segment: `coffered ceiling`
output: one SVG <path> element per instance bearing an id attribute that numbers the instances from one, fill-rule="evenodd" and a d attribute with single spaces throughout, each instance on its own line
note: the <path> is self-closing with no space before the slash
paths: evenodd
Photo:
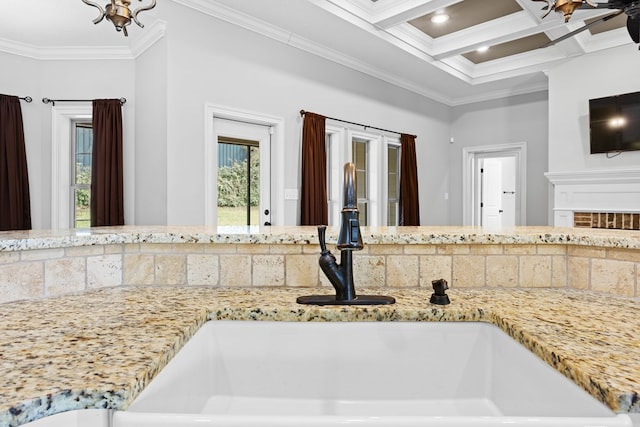
<path id="1" fill-rule="evenodd" d="M 211 16 L 213 26 L 218 19 L 226 21 L 412 91 L 451 105 L 547 89 L 545 71 L 556 64 L 582 54 L 632 43 L 625 27 L 625 14 L 552 46 L 542 48 L 546 43 L 582 26 L 590 20 L 612 13 L 606 9 L 576 11 L 569 23 L 564 23 L 562 15 L 553 12 L 541 19 L 543 2 L 526 0 L 160 0 L 155 9 L 139 16 L 148 25 L 142 30 L 132 25 L 129 38 L 125 39 L 104 23 L 96 26 L 90 24 L 96 11 L 78 0 L 0 0 L 3 10 L 0 16 L 0 50 L 43 58 L 79 55 L 89 50 L 135 55 L 146 32 L 154 33 L 154 24 L 161 22 L 170 27 L 173 18 L 163 10 L 163 2 L 172 2 Z M 441 24 L 433 24 L 430 18 L 439 13 L 447 13 L 449 20 Z M 489 47 L 484 53 L 477 50 L 482 47 Z"/>

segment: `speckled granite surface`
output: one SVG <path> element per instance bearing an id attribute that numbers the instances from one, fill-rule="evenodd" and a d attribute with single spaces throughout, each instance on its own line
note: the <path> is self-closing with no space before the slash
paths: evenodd
<path id="1" fill-rule="evenodd" d="M 133 226 L 94 228 L 90 230 L 56 230 L 5 232 L 0 232 L 0 252 L 6 252 L 31 249 L 44 249 L 107 244 L 164 243 L 225 243 L 290 244 L 317 243 L 317 229 L 313 227 L 194 227 L 158 226 L 151 227 Z M 520 227 L 509 229 L 494 230 L 471 227 L 432 226 L 434 227 L 362 227 L 364 244 L 567 244 L 634 249 L 640 248 L 640 231 L 542 227 Z M 327 231 L 327 242 L 335 242 L 339 229 L 331 226 Z"/>
<path id="2" fill-rule="evenodd" d="M 496 324 L 616 412 L 640 412 L 640 347 L 638 301 L 576 291 L 538 289 L 530 290 L 450 290 L 451 306 L 433 306 L 428 301 L 431 291 L 415 289 L 389 290 L 397 300 L 396 305 L 380 307 L 322 307 L 297 305 L 294 297 L 309 293 L 309 289 L 218 289 L 199 287 L 166 287 L 111 288 L 79 295 L 16 303 L 3 304 L 0 314 L 0 426 L 13 426 L 63 411 L 84 408 L 107 408 L 124 409 L 207 319 L 304 321 L 483 321 Z"/>

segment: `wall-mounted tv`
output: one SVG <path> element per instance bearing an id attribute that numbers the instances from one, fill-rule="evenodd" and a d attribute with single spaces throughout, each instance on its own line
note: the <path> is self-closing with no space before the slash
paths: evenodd
<path id="1" fill-rule="evenodd" d="M 640 150 L 640 92 L 625 94 L 589 100 L 590 138 L 590 150 L 591 154 L 623 151 Z"/>

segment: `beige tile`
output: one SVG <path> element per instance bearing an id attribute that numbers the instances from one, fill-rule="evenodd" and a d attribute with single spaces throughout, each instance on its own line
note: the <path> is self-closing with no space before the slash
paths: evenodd
<path id="1" fill-rule="evenodd" d="M 124 247 L 124 252 L 127 253 L 139 253 L 140 251 L 140 245 L 138 244 L 125 244 Z"/>
<path id="2" fill-rule="evenodd" d="M 575 289 L 589 289 L 590 279 L 590 259 L 588 258 L 570 256 L 567 258 L 568 272 L 568 287 Z"/>
<path id="3" fill-rule="evenodd" d="M 450 283 L 452 282 L 452 256 L 446 255 L 437 255 L 429 256 L 420 256 L 420 277 L 419 281 L 421 287 L 431 288 L 433 280 L 443 279 Z"/>
<path id="4" fill-rule="evenodd" d="M 470 254 L 470 246 L 462 244 L 460 245 L 436 245 L 437 254 L 445 255 L 466 254 Z"/>
<path id="5" fill-rule="evenodd" d="M 204 253 L 215 254 L 233 254 L 237 253 L 237 245 L 233 244 L 207 244 L 203 245 Z"/>
<path id="6" fill-rule="evenodd" d="M 155 256 L 155 284 L 162 285 L 181 285 L 186 284 L 186 255 L 160 254 Z"/>
<path id="7" fill-rule="evenodd" d="M 105 245 L 103 246 L 105 255 L 106 254 L 119 254 L 124 252 L 124 245 L 114 244 L 112 245 Z"/>
<path id="8" fill-rule="evenodd" d="M 252 278 L 252 286 L 283 286 L 285 282 L 285 255 L 254 255 L 252 258 L 253 267 Z"/>
<path id="9" fill-rule="evenodd" d="M 478 255 L 459 255 L 453 257 L 453 279 L 450 283 L 450 286 L 458 288 L 467 287 L 481 287 L 485 286 L 485 257 Z"/>
<path id="10" fill-rule="evenodd" d="M 190 285 L 202 285 L 217 286 L 219 278 L 219 262 L 218 255 L 210 254 L 189 254 L 187 257 L 187 283 Z"/>
<path id="11" fill-rule="evenodd" d="M 219 255 L 220 269 L 220 286 L 227 287 L 251 287 L 251 255 Z"/>
<path id="12" fill-rule="evenodd" d="M 623 296 L 634 296 L 635 292 L 636 268 L 634 262 L 612 260 L 596 259 L 592 259 L 591 264 L 591 289 L 595 291 L 600 291 Z"/>
<path id="13" fill-rule="evenodd" d="M 565 255 L 567 252 L 567 247 L 564 245 L 554 245 L 536 245 L 537 250 L 537 254 L 542 255 Z"/>
<path id="14" fill-rule="evenodd" d="M 171 245 L 171 252 L 177 254 L 192 254 L 203 253 L 205 245 L 196 243 L 177 243 Z"/>
<path id="15" fill-rule="evenodd" d="M 470 254 L 481 255 L 499 255 L 504 253 L 503 245 L 493 244 L 488 244 L 486 245 L 470 245 Z"/>
<path id="16" fill-rule="evenodd" d="M 536 245 L 522 244 L 505 244 L 504 247 L 504 253 L 510 255 L 529 255 L 536 254 Z"/>
<path id="17" fill-rule="evenodd" d="M 237 254 L 268 254 L 270 249 L 270 245 L 260 244 L 238 244 L 237 247 Z"/>
<path id="18" fill-rule="evenodd" d="M 7 264 L 0 265 L 0 302 L 7 302 L 19 300 L 40 298 L 44 296 L 44 268 L 42 262 L 19 262 L 21 263 Z"/>
<path id="19" fill-rule="evenodd" d="M 68 257 L 87 256 L 100 255 L 104 253 L 104 245 L 95 245 L 93 246 L 83 246 L 64 248 L 64 256 Z"/>
<path id="20" fill-rule="evenodd" d="M 391 255 L 386 257 L 386 262 L 387 266 L 386 273 L 386 284 L 390 287 L 419 287 L 419 257 L 412 255 Z"/>
<path id="21" fill-rule="evenodd" d="M 87 287 L 91 289 L 116 286 L 122 285 L 123 281 L 122 255 L 113 254 L 115 255 L 110 255 L 92 256 L 87 258 Z"/>
<path id="22" fill-rule="evenodd" d="M 423 255 L 431 255 L 436 253 L 436 245 L 416 244 L 418 245 L 404 245 L 404 250 L 402 251 L 406 254 Z"/>
<path id="23" fill-rule="evenodd" d="M 0 264 L 6 264 L 18 262 L 20 259 L 20 252 L 0 252 Z"/>
<path id="24" fill-rule="evenodd" d="M 314 287 L 319 285 L 319 274 L 318 257 L 314 255 L 299 255 L 293 254 L 285 256 L 285 264 L 286 286 L 302 287 Z"/>
<path id="25" fill-rule="evenodd" d="M 518 257 L 513 255 L 504 255 L 500 256 L 486 256 L 486 284 L 490 287 L 518 287 L 519 265 Z"/>
<path id="26" fill-rule="evenodd" d="M 46 260 L 53 259 L 63 258 L 65 255 L 64 249 L 60 248 L 61 249 L 49 249 L 31 250 L 21 251 L 21 260 L 26 261 Z"/>
<path id="27" fill-rule="evenodd" d="M 82 257 L 75 257 L 71 258 L 64 258 L 45 261 L 45 295 L 50 296 L 61 295 L 81 291 L 86 289 L 86 259 Z"/>
<path id="28" fill-rule="evenodd" d="M 520 258 L 519 270 L 520 268 L 519 279 L 520 281 L 519 286 L 524 288 L 539 287 L 552 287 L 551 274 L 551 256 L 533 255 L 522 255 Z"/>
<path id="29" fill-rule="evenodd" d="M 320 249 L 319 245 L 303 245 L 281 244 L 276 245 L 269 245 L 269 253 L 274 254 L 293 254 L 308 253 L 310 254 L 315 253 L 320 254 Z"/>
<path id="30" fill-rule="evenodd" d="M 354 256 L 353 266 L 354 272 L 354 280 L 356 287 L 381 287 L 385 286 L 386 267 L 385 262 L 385 256 L 379 256 L 365 255 L 363 256 Z M 319 273 L 323 276 L 325 274 Z"/>
<path id="31" fill-rule="evenodd" d="M 140 252 L 145 253 L 171 253 L 173 250 L 173 245 L 166 243 L 142 243 L 138 246 L 140 246 Z"/>
<path id="32" fill-rule="evenodd" d="M 567 265 L 567 257 L 558 255 L 552 257 L 552 286 L 558 288 L 562 288 L 568 286 Z"/>
<path id="33" fill-rule="evenodd" d="M 593 247 L 581 246 L 568 246 L 567 252 L 569 256 L 583 257 L 596 258 L 606 258 L 606 249 L 604 248 Z"/>
<path id="34" fill-rule="evenodd" d="M 382 245 L 368 245 L 369 250 L 369 254 L 374 255 L 398 255 L 403 253 L 403 245 L 395 245 L 386 244 Z"/>
<path id="35" fill-rule="evenodd" d="M 125 253 L 124 258 L 123 279 L 125 285 L 151 285 L 155 283 L 155 264 L 154 255 L 146 254 Z"/>
<path id="36" fill-rule="evenodd" d="M 640 251 L 631 249 L 619 249 L 607 249 L 607 258 L 612 259 L 619 260 L 636 262 L 640 262 Z"/>
<path id="37" fill-rule="evenodd" d="M 281 253 L 291 254 L 300 253 L 309 254 L 313 254 L 319 256 L 321 253 L 321 249 L 319 245 L 315 244 L 308 245 L 282 245 L 285 251 Z"/>

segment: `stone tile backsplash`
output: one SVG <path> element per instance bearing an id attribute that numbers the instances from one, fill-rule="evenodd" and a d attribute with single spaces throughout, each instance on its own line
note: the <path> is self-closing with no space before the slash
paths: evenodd
<path id="1" fill-rule="evenodd" d="M 222 287 L 331 287 L 318 266 L 319 246 L 314 244 L 112 244 L 58 249 L 44 249 L 0 253 L 0 302 L 47 297 L 103 287 L 130 285 L 169 285 L 180 284 Z M 371 245 L 354 254 L 354 272 L 356 287 L 431 288 L 431 280 L 445 278 L 453 288 L 577 288 L 627 296 L 637 296 L 640 279 L 640 250 L 549 244 L 478 244 L 424 245 L 416 244 Z M 332 249 L 336 256 L 339 251 Z"/>

